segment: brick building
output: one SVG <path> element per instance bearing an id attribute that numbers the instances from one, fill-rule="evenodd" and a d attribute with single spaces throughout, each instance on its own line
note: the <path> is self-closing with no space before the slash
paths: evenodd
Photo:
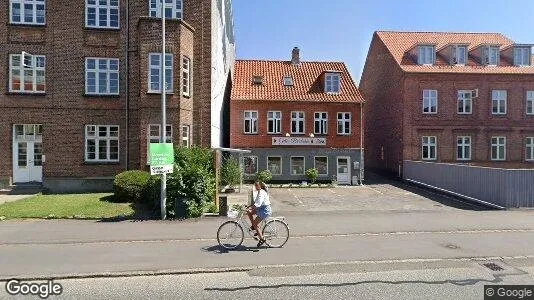
<path id="1" fill-rule="evenodd" d="M 534 168 L 534 71 L 530 44 L 518 44 L 499 33 L 378 32 L 374 32 L 360 84 L 360 89 L 366 100 L 366 168 L 401 173 L 404 160 L 458 163 L 493 167 L 516 168 Z"/>
<path id="2" fill-rule="evenodd" d="M 159 140 L 161 117 L 161 2 L 156 0 L 93 0 L 64 2 L 39 0 L 0 0 L 0 68 L 5 71 L 0 73 L 0 184 L 32 182 L 43 182 L 45 186 L 54 190 L 89 190 L 109 188 L 112 176 L 126 169 L 146 169 L 148 142 Z M 166 43 L 168 139 L 179 145 L 221 146 L 225 135 L 222 131 L 224 96 L 228 107 L 231 72 L 235 57 L 231 4 L 231 0 L 166 0 Z"/>
<path id="3" fill-rule="evenodd" d="M 305 170 L 315 167 L 319 172 L 319 180 L 331 180 L 335 177 L 340 184 L 350 184 L 358 181 L 355 177 L 360 178 L 363 169 L 362 110 L 363 100 L 344 63 L 338 62 L 300 62 L 299 48 L 292 50 L 292 61 L 236 60 L 231 99 L 231 122 L 230 126 L 231 138 L 231 147 L 252 150 L 251 154 L 244 157 L 245 179 L 253 179 L 256 172 L 267 169 L 273 174 L 273 181 L 306 181 Z"/>

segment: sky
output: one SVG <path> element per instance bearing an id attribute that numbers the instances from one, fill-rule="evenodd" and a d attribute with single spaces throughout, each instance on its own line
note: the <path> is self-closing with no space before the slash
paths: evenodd
<path id="1" fill-rule="evenodd" d="M 291 48 L 296 46 L 300 48 L 301 61 L 342 61 L 346 63 L 354 80 L 359 83 L 373 33 L 378 30 L 413 31 L 484 32 L 500 32 L 517 43 L 534 43 L 534 0 L 449 0 L 445 1 L 421 0 L 378 0 L 372 1 L 350 0 L 233 0 L 234 30 L 236 37 L 237 59 L 291 60 Z"/>

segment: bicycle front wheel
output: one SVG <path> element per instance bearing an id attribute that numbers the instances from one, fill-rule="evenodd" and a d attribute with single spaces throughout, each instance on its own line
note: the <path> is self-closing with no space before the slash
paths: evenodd
<path id="1" fill-rule="evenodd" d="M 217 240 L 220 246 L 226 249 L 231 250 L 236 248 L 242 244 L 244 238 L 244 234 L 242 226 L 238 222 L 232 221 L 228 221 L 220 225 L 217 234 Z"/>
<path id="2" fill-rule="evenodd" d="M 282 221 L 277 219 L 269 220 L 265 225 L 263 229 L 263 235 L 267 245 L 274 248 L 280 248 L 284 246 L 288 240 L 289 236 L 289 229 L 286 223 Z"/>

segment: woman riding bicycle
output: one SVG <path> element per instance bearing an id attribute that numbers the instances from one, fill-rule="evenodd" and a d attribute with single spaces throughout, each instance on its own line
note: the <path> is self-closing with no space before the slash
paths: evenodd
<path id="1" fill-rule="evenodd" d="M 259 223 L 264 220 L 268 217 L 272 215 L 271 205 L 267 191 L 266 185 L 262 182 L 256 181 L 254 185 L 257 192 L 253 205 L 250 205 L 247 209 L 247 214 L 252 224 L 251 228 L 255 230 L 258 236 L 259 240 L 257 247 L 259 247 L 265 243 L 265 240 L 261 232 L 258 227 Z M 258 217 L 253 218 L 254 214 Z"/>

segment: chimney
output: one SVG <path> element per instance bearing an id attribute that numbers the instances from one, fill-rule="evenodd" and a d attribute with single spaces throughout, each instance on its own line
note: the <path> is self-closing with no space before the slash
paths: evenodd
<path id="1" fill-rule="evenodd" d="M 300 51 L 298 47 L 294 47 L 292 51 L 292 56 L 291 63 L 294 65 L 299 65 L 300 63 Z"/>

